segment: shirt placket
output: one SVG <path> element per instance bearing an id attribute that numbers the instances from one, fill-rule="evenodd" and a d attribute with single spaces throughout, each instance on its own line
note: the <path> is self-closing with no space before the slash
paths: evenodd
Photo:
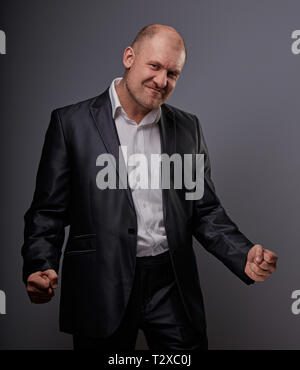
<path id="1" fill-rule="evenodd" d="M 136 189 L 137 195 L 137 202 L 141 212 L 140 211 L 144 229 L 150 237 L 152 241 L 152 247 L 156 246 L 155 245 L 155 239 L 153 238 L 153 234 L 150 229 L 147 220 L 149 220 L 149 211 L 151 214 L 151 210 L 149 204 L 147 204 L 146 200 L 149 196 L 149 192 L 150 180 L 148 176 L 148 189 Z M 146 156 L 148 162 L 148 166 L 150 165 L 149 156 L 147 156 L 145 145 L 145 140 L 144 136 L 145 132 L 145 127 L 142 125 L 137 127 L 136 138 L 136 143 L 135 147 L 136 149 L 136 153 L 140 153 Z"/>

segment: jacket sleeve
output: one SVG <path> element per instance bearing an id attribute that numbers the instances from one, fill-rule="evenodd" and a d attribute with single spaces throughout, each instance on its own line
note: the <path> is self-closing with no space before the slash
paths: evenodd
<path id="1" fill-rule="evenodd" d="M 24 242 L 21 252 L 24 260 L 23 269 L 23 280 L 25 284 L 28 277 L 31 273 L 48 269 L 53 269 L 58 272 L 60 258 L 65 234 L 65 228 L 68 224 L 68 208 L 70 197 L 70 165 L 69 158 L 63 130 L 58 111 L 56 110 L 51 113 L 51 119 L 46 133 L 41 157 L 38 168 L 35 190 L 32 202 L 24 217 L 25 224 L 24 231 Z"/>
<path id="2" fill-rule="evenodd" d="M 254 244 L 243 235 L 239 230 L 236 224 L 231 220 L 222 206 L 216 194 L 214 185 L 211 179 L 211 169 L 209 157 L 203 134 L 198 118 L 195 115 L 198 141 L 198 154 L 204 154 L 204 193 L 202 198 L 198 200 L 194 200 L 193 215 L 193 235 L 207 251 L 211 253 L 227 266 L 231 271 L 247 284 L 251 284 L 255 282 L 247 276 L 244 271 L 248 252 Z"/>

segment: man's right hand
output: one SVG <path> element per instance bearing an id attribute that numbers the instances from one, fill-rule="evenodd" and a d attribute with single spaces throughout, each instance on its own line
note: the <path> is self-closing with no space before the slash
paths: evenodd
<path id="1" fill-rule="evenodd" d="M 28 277 L 26 286 L 27 292 L 30 298 L 31 302 L 39 304 L 49 302 L 54 295 L 54 289 L 56 289 L 58 285 L 58 276 L 54 269 L 49 269 L 44 271 L 40 271 L 33 273 Z"/>

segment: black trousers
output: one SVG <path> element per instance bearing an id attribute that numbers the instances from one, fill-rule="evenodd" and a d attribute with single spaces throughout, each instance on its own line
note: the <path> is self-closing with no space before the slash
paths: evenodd
<path id="1" fill-rule="evenodd" d="M 202 334 L 196 331 L 186 315 L 177 287 L 169 254 L 169 252 L 165 252 L 156 256 L 142 257 L 137 257 L 135 278 L 132 290 L 126 310 L 120 325 L 116 331 L 109 337 L 102 339 L 87 338 L 80 335 L 73 335 L 74 350 L 85 349 L 95 349 L 107 351 L 134 351 L 139 328 L 143 331 L 150 350 L 203 350 L 207 349 L 207 338 L 205 329 Z"/>

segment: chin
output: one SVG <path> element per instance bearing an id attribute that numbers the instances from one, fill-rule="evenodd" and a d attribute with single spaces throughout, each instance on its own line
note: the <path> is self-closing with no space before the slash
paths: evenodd
<path id="1" fill-rule="evenodd" d="M 147 107 L 148 109 L 153 110 L 158 109 L 161 104 L 155 104 L 151 105 L 150 107 L 150 105 Z"/>
<path id="2" fill-rule="evenodd" d="M 163 103 L 159 100 L 155 101 L 149 102 L 144 105 L 147 109 L 151 109 L 151 110 L 159 108 L 159 106 Z"/>

